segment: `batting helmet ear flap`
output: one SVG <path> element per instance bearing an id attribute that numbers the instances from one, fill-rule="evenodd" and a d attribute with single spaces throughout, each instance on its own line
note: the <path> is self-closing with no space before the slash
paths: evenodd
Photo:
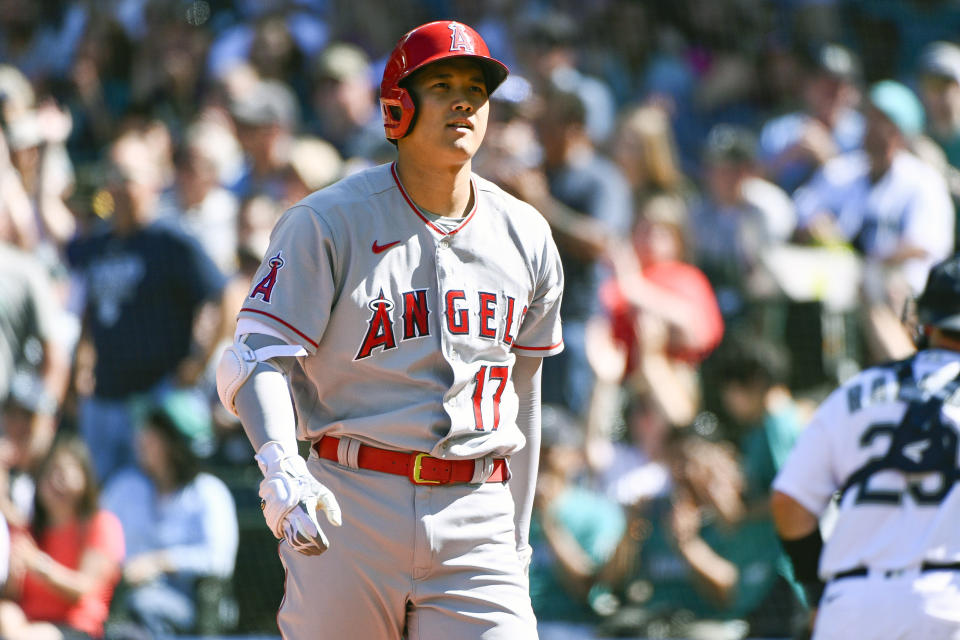
<path id="1" fill-rule="evenodd" d="M 415 112 L 415 105 L 409 90 L 398 86 L 394 86 L 386 91 L 380 98 L 381 107 L 386 137 L 393 140 L 401 138 L 407 133 L 412 124 Z"/>

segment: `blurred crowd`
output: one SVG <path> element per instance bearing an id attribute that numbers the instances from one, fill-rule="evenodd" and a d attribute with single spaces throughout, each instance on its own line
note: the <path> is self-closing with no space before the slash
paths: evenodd
<path id="1" fill-rule="evenodd" d="M 532 538 L 531 593 L 544 638 L 803 636 L 807 609 L 778 544 L 766 506 L 770 483 L 817 399 L 862 367 L 913 351 L 908 311 L 932 264 L 954 252 L 960 177 L 960 7 L 956 0 L 804 0 L 544 1 L 378 0 L 6 0 L 0 15 L 0 508 L 5 587 L 0 600 L 0 636 L 7 638 L 134 638 L 238 630 L 232 583 L 239 542 L 237 494 L 224 480 L 253 467 L 252 452 L 238 424 L 218 403 L 213 372 L 279 215 L 302 197 L 358 170 L 395 158 L 385 138 L 377 98 L 383 63 L 400 33 L 431 19 L 456 18 L 474 26 L 512 73 L 492 97 L 491 122 L 473 170 L 535 206 L 549 222 L 563 258 L 566 283 L 562 312 L 566 350 L 544 364 L 543 449 Z"/>

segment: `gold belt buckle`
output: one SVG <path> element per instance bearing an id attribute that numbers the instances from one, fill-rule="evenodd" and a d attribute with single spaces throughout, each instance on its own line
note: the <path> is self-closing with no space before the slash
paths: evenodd
<path id="1" fill-rule="evenodd" d="M 427 480 L 420 477 L 422 462 L 424 458 L 428 458 L 432 457 L 425 453 L 418 453 L 415 457 L 411 477 L 412 481 L 416 484 L 441 484 L 441 481 L 437 480 Z"/>

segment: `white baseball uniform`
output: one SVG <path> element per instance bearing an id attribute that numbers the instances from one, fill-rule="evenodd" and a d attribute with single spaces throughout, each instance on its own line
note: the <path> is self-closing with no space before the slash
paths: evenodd
<path id="1" fill-rule="evenodd" d="M 819 575 L 828 585 L 820 602 L 814 639 L 960 639 L 960 491 L 955 486 L 960 477 L 956 435 L 960 421 L 960 393 L 950 393 L 939 410 L 939 417 L 947 432 L 947 460 L 952 460 L 954 469 L 912 473 L 876 465 L 886 454 L 909 405 L 900 391 L 915 384 L 928 395 L 942 389 L 950 392 L 960 371 L 960 353 L 927 349 L 906 362 L 866 369 L 839 388 L 820 406 L 774 482 L 774 489 L 789 495 L 813 514 L 822 514 L 835 493 L 847 487 L 840 498 L 836 523 L 820 557 Z M 922 439 L 902 448 L 903 457 L 918 462 L 932 445 L 929 439 Z"/>
<path id="2" fill-rule="evenodd" d="M 479 479 L 493 457 L 508 457 L 525 446 L 516 422 L 519 401 L 510 378 L 516 355 L 548 356 L 562 351 L 559 311 L 563 280 L 560 261 L 547 224 L 537 211 L 478 176 L 471 177 L 475 207 L 459 222 L 439 219 L 419 210 L 402 188 L 393 163 L 362 171 L 312 195 L 290 208 L 276 225 L 266 257 L 240 315 L 238 332 L 265 331 L 308 350 L 290 379 L 300 438 L 316 443 L 324 435 L 340 437 L 338 463 L 321 458 L 313 450 L 307 465 L 318 480 L 332 490 L 343 510 L 343 527 L 325 527 L 331 549 L 317 557 L 304 556 L 281 544 L 281 556 L 287 570 L 286 595 L 279 614 L 280 631 L 288 638 L 398 638 L 405 628 L 408 638 L 536 638 L 535 624 L 514 534 L 514 504 L 507 483 L 419 485 L 394 475 L 358 468 L 354 442 L 451 460 L 475 460 Z"/>

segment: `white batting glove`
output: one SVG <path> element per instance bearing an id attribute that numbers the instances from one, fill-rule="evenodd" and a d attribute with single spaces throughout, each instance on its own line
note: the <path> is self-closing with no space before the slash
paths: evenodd
<path id="1" fill-rule="evenodd" d="M 295 451 L 287 452 L 280 443 L 272 441 L 262 445 L 255 458 L 265 478 L 260 482 L 259 494 L 265 519 L 270 529 L 278 539 L 284 539 L 295 550 L 306 555 L 319 555 L 329 547 L 329 543 L 317 520 L 317 509 L 322 510 L 331 524 L 339 527 L 342 522 L 340 508 L 332 492 L 313 477 L 307 469 L 305 460 Z"/>

